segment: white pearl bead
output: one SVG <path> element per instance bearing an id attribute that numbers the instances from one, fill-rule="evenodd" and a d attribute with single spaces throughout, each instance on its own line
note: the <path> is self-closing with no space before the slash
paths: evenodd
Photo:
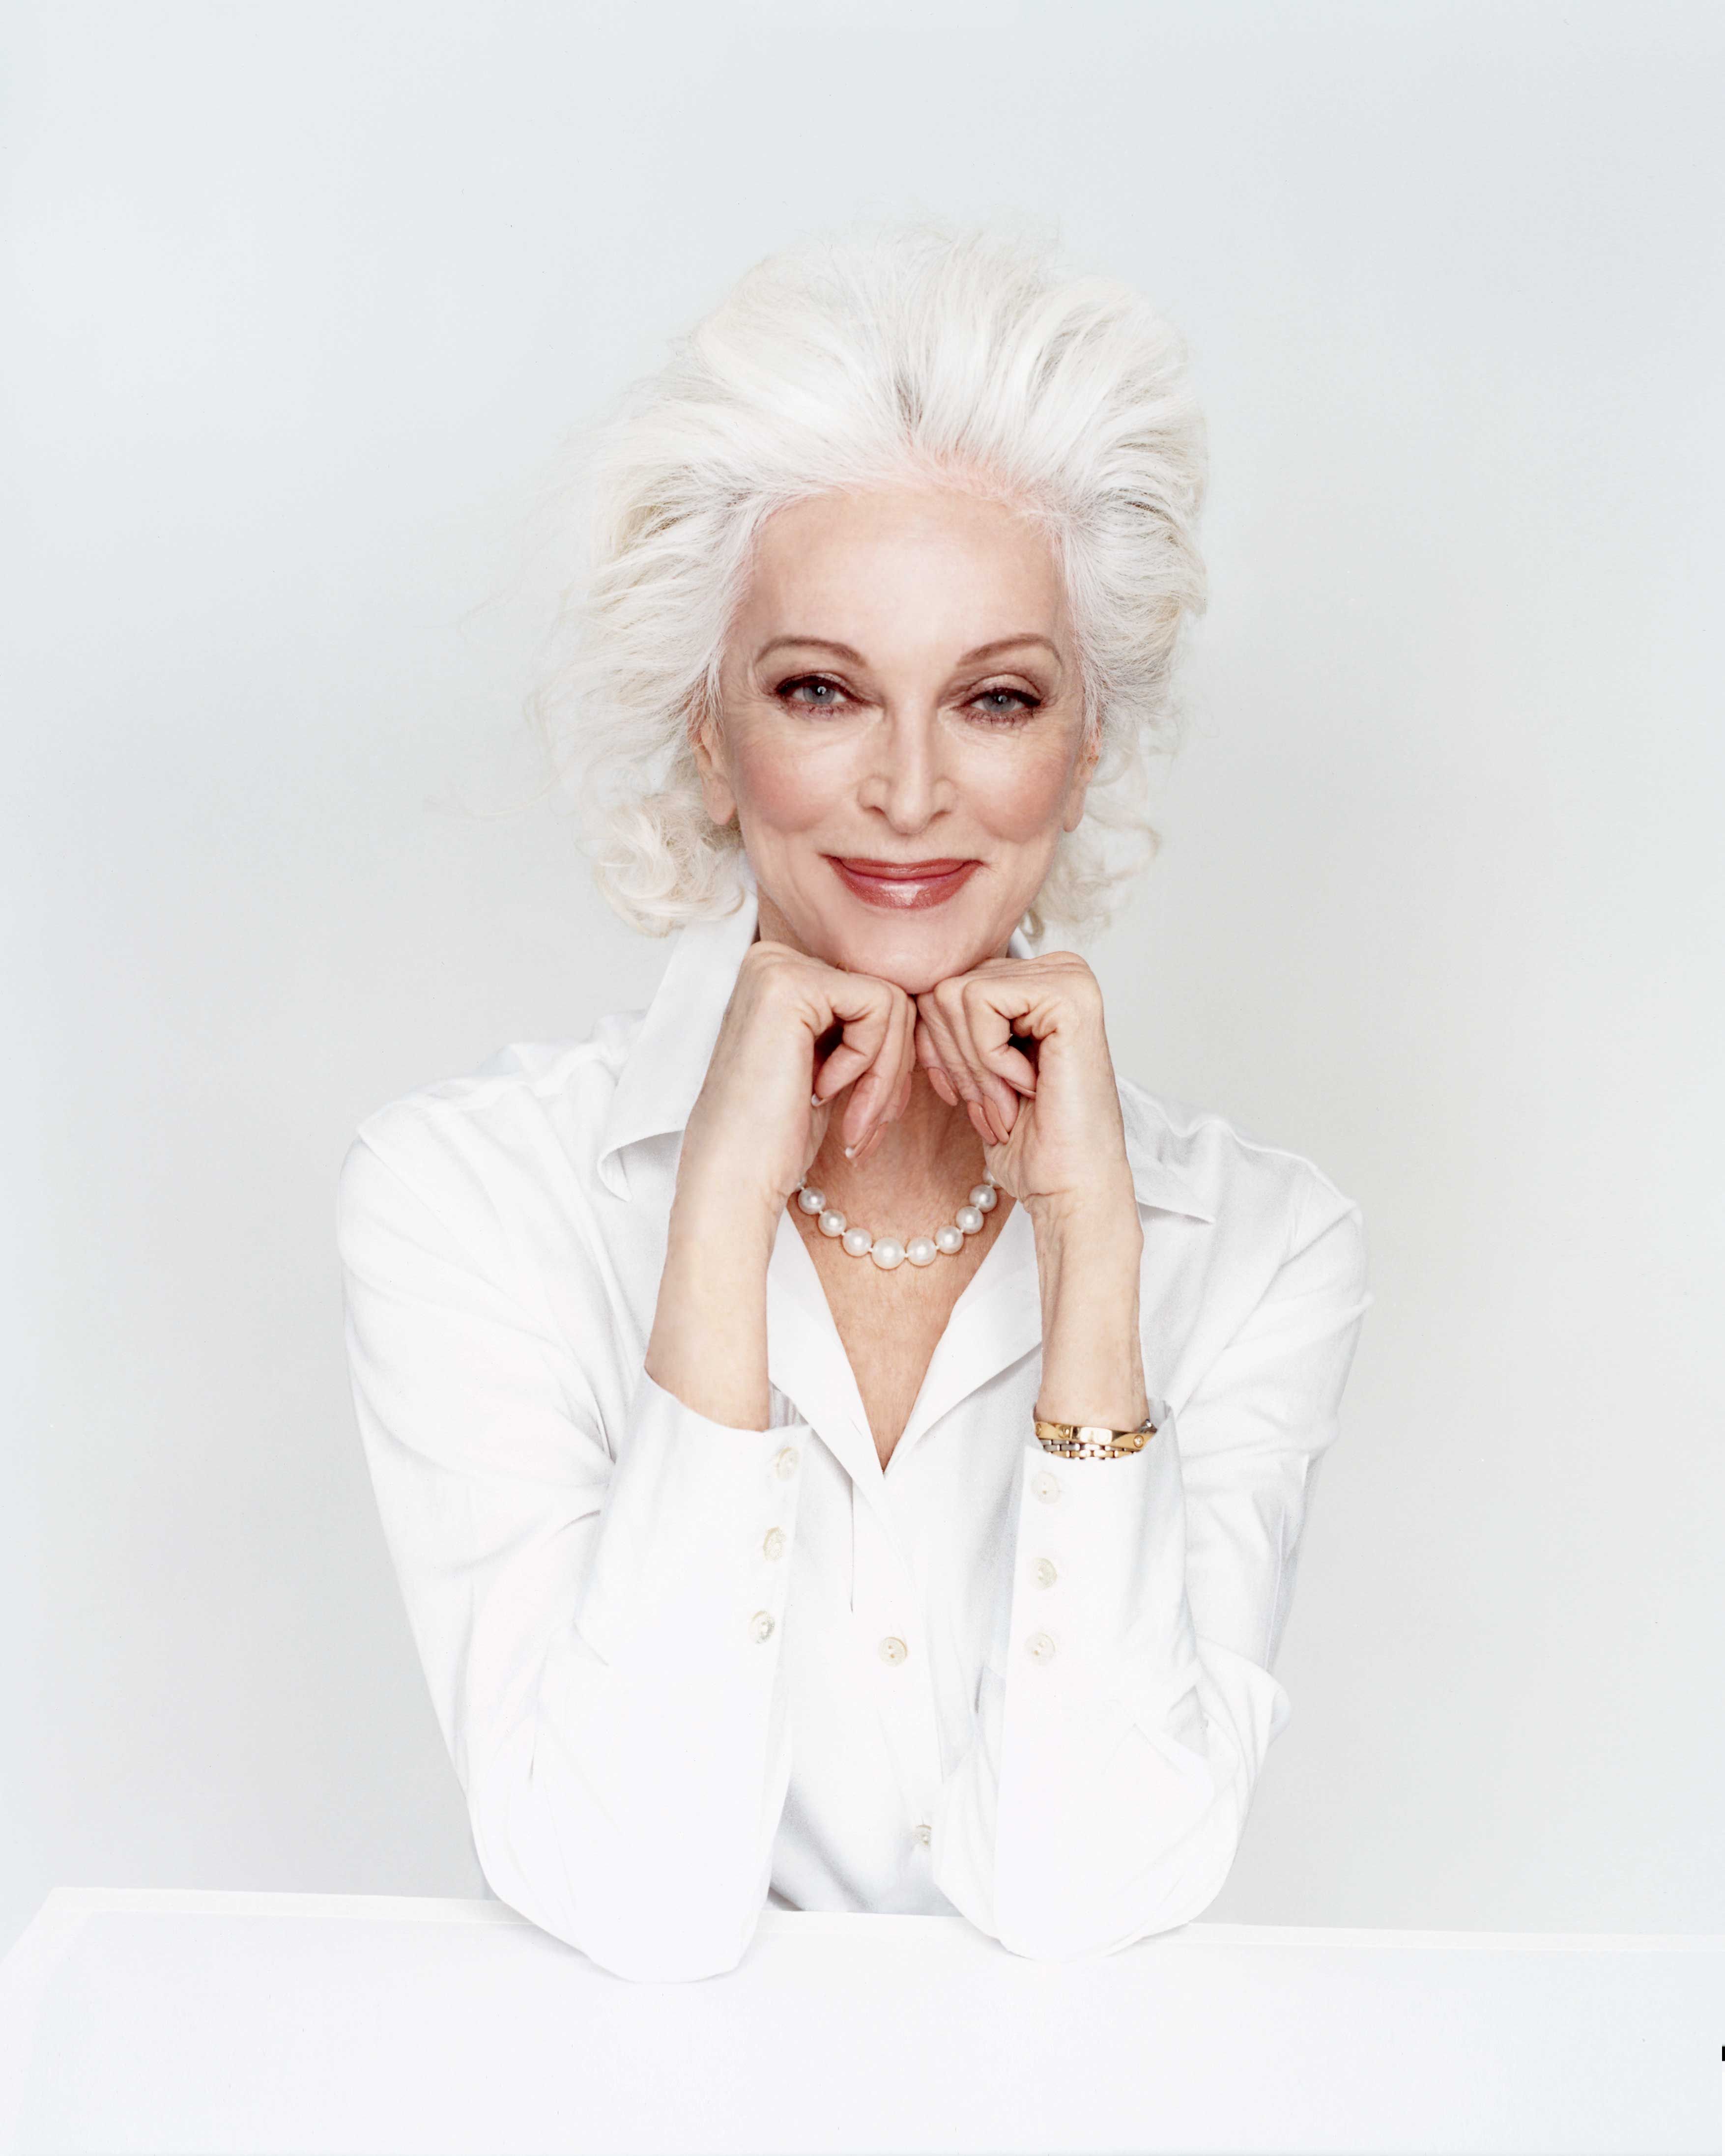
<path id="1" fill-rule="evenodd" d="M 847 1224 L 846 1216 L 843 1212 L 830 1209 L 821 1213 L 818 1224 L 821 1233 L 829 1237 L 837 1237 L 844 1235 Z"/>
<path id="2" fill-rule="evenodd" d="M 875 1240 L 869 1252 L 877 1266 L 883 1270 L 892 1270 L 903 1262 L 906 1255 L 905 1246 L 894 1238 L 886 1237 Z"/>
<path id="3" fill-rule="evenodd" d="M 927 1236 L 918 1236 L 911 1240 L 906 1247 L 906 1255 L 911 1263 L 917 1266 L 923 1266 L 934 1262 L 939 1254 L 935 1240 Z"/>
<path id="4" fill-rule="evenodd" d="M 979 1232 L 983 1224 L 983 1214 L 975 1205 L 967 1205 L 957 1209 L 955 1217 L 956 1225 L 968 1236 Z"/>
<path id="5" fill-rule="evenodd" d="M 994 1208 L 999 1200 L 996 1189 L 990 1184 L 983 1183 L 973 1188 L 969 1194 L 969 1204 L 985 1214 Z"/>
<path id="6" fill-rule="evenodd" d="M 948 1224 L 937 1229 L 934 1240 L 939 1251 L 947 1255 L 954 1254 L 962 1248 L 964 1239 L 962 1230 L 957 1226 Z"/>
<path id="7" fill-rule="evenodd" d="M 805 1187 L 800 1189 L 798 1195 L 798 1202 L 802 1211 L 808 1214 L 818 1214 L 825 1209 L 825 1196 L 819 1190 Z"/>
<path id="8" fill-rule="evenodd" d="M 860 1227 L 849 1227 L 843 1233 L 843 1247 L 850 1255 L 860 1257 L 869 1254 L 873 1240 L 869 1230 Z"/>

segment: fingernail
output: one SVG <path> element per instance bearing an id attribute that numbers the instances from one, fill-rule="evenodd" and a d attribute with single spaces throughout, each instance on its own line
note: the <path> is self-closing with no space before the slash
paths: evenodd
<path id="1" fill-rule="evenodd" d="M 811 1095 L 811 1106 L 818 1109 L 822 1104 L 821 1097 L 818 1091 Z"/>

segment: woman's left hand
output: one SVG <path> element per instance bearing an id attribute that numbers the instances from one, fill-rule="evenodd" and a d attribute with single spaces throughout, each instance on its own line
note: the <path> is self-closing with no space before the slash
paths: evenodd
<path id="1" fill-rule="evenodd" d="M 985 1162 L 999 1185 L 1035 1215 L 1132 1206 L 1132 1181 L 1099 983 L 1086 963 L 1076 953 L 1059 950 L 1035 958 L 993 958 L 916 997 L 915 1052 L 935 1091 L 952 1106 L 963 1101 L 985 1147 Z"/>

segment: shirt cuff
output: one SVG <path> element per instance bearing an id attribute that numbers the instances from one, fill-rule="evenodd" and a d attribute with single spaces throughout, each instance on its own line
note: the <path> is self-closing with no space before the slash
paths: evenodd
<path id="1" fill-rule="evenodd" d="M 776 1665 L 809 1426 L 805 1421 L 754 1431 L 719 1424 L 692 1409 L 642 1371 L 603 1506 L 594 1559 L 577 1614 L 577 1629 L 586 1645 L 607 1666 L 641 1663 L 737 1676 L 755 1662 Z"/>
<path id="2" fill-rule="evenodd" d="M 1052 1681 L 1036 1689 L 1059 1693 L 1065 1712 L 1096 1719 L 1128 1714 L 1153 1732 L 1173 1721 L 1194 1729 L 1181 1706 L 1195 1704 L 1199 1658 L 1184 1589 L 1183 1502 L 1173 1420 L 1164 1408 L 1154 1437 L 1137 1454 L 1113 1460 L 1064 1460 L 1029 1440 L 1022 1456 L 1009 1661 Z"/>

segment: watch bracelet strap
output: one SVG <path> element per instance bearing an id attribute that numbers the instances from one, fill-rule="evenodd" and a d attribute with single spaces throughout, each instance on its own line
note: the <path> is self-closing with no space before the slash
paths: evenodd
<path id="1" fill-rule="evenodd" d="M 1157 1424 L 1147 1415 L 1143 1424 L 1132 1430 L 1122 1431 L 1099 1426 L 1069 1424 L 1037 1418 L 1034 1419 L 1034 1432 L 1044 1450 L 1056 1456 L 1071 1459 L 1111 1459 L 1132 1456 L 1142 1450 L 1157 1433 Z"/>

